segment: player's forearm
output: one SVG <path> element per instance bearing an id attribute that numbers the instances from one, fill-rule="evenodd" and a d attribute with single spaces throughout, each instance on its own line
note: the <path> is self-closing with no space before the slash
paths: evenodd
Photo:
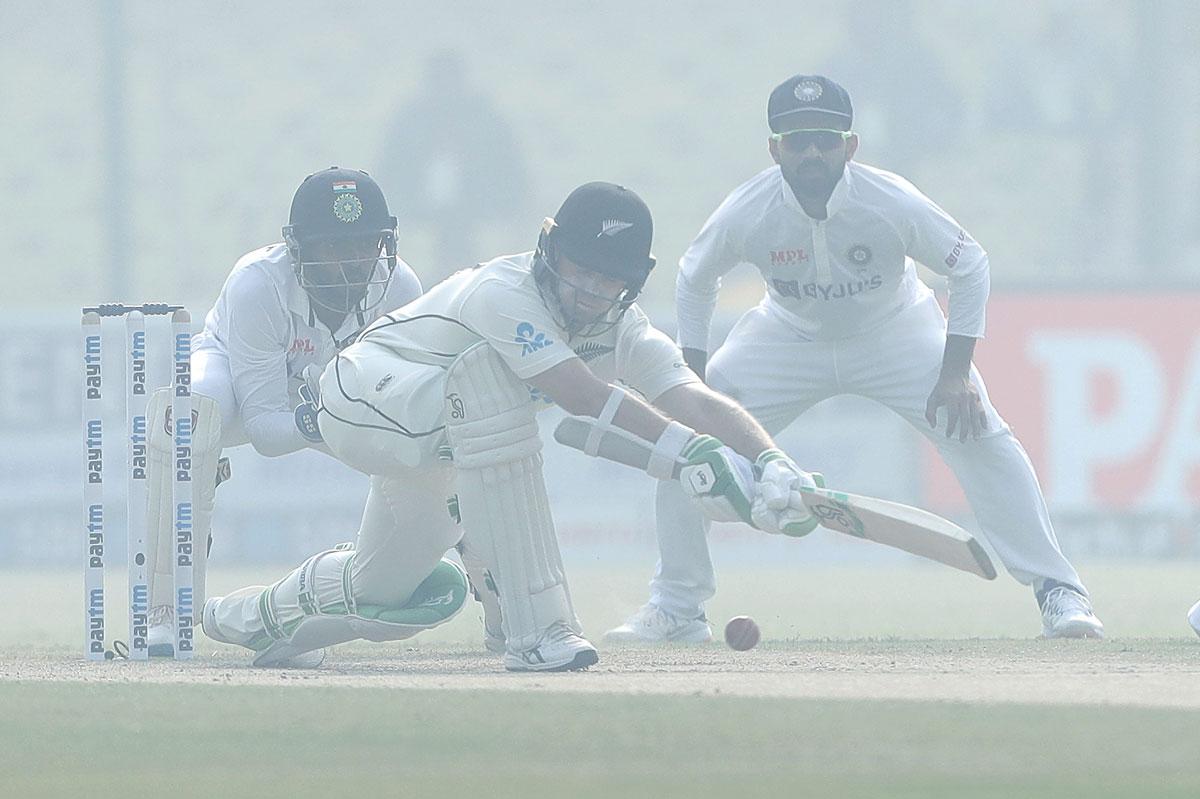
<path id="1" fill-rule="evenodd" d="M 294 414 L 288 410 L 283 412 L 264 412 L 243 421 L 243 426 L 252 445 L 259 454 L 268 457 L 276 457 L 292 453 L 313 446 L 300 433 L 295 424 Z"/>
<path id="2" fill-rule="evenodd" d="M 952 334 L 947 334 L 940 376 L 941 379 L 966 379 L 969 374 L 976 342 L 976 338 Z"/>
<path id="3" fill-rule="evenodd" d="M 672 418 L 702 433 L 714 436 L 738 453 L 751 460 L 755 460 L 764 450 L 774 447 L 776 443 L 753 417 L 734 401 L 699 384 L 686 384 L 664 393 L 656 402 L 656 406 Z"/>

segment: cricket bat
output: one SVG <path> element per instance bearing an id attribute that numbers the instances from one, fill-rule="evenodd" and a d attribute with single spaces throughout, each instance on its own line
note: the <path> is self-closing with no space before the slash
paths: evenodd
<path id="1" fill-rule="evenodd" d="M 806 507 L 827 529 L 892 547 L 990 580 L 996 578 L 996 571 L 985 550 L 965 529 L 931 512 L 899 503 L 822 488 L 805 487 L 800 490 Z M 600 435 L 596 456 L 644 470 L 648 463 L 652 445 L 629 434 L 607 430 Z M 554 437 L 561 444 L 582 451 L 595 426 L 591 419 L 567 416 L 555 429 Z M 675 477 L 684 463 L 677 463 L 675 469 Z"/>

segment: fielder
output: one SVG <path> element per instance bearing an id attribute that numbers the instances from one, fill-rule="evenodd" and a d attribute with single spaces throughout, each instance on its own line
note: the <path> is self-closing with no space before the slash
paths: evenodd
<path id="1" fill-rule="evenodd" d="M 378 320 L 327 366 L 320 380 L 319 426 L 334 455 L 373 477 L 357 543 L 317 554 L 272 586 L 253 586 L 204 603 L 202 629 L 214 640 L 248 647 L 259 666 L 315 665 L 324 647 L 359 638 L 401 640 L 451 619 L 463 604 L 469 585 L 459 566 L 442 556 L 462 538 L 467 551 L 488 572 L 477 588 L 497 591 L 502 621 L 495 637 L 506 669 L 514 671 L 576 670 L 597 663 L 597 651 L 584 637 L 571 600 L 543 478 L 536 412 L 552 403 L 591 421 L 597 437 L 614 431 L 648 443 L 653 453 L 645 471 L 664 479 L 683 460 L 686 494 L 702 513 L 717 519 L 746 521 L 767 532 L 802 533 L 816 524 L 797 496 L 811 481 L 744 410 L 702 385 L 670 338 L 653 328 L 634 302 L 653 266 L 651 213 L 636 194 L 612 183 L 587 183 L 570 194 L 554 218 L 545 221 L 536 251 L 501 257 L 451 276 L 418 299 Z"/>
<path id="2" fill-rule="evenodd" d="M 1037 479 L 1026 453 L 992 405 L 972 358 L 976 340 L 982 337 L 990 274 L 986 252 L 959 224 L 902 177 L 852 160 L 859 138 L 851 131 L 852 105 L 844 88 L 822 76 L 796 75 L 775 88 L 768 99 L 769 151 L 775 163 L 733 191 L 711 216 L 680 261 L 676 293 L 680 343 L 687 362 L 717 390 L 735 398 L 773 435 L 819 401 L 840 394 L 857 394 L 880 402 L 926 433 L 959 481 L 982 530 L 1013 577 L 1034 589 L 1047 637 L 1101 637 L 1103 629 L 1077 573 L 1060 551 Z M 705 520 L 690 507 L 675 484 L 659 484 L 657 526 L 660 554 L 648 604 L 606 636 L 617 641 L 708 641 L 712 634 L 702 606 L 715 593 L 715 579 L 707 545 Z M 723 275 L 742 261 L 757 266 L 767 286 L 763 300 L 743 315 L 708 364 L 709 328 Z M 949 279 L 948 323 L 930 289 L 919 280 L 913 259 Z"/>
<path id="3" fill-rule="evenodd" d="M 320 370 L 384 309 L 399 306 L 419 296 L 422 288 L 415 274 L 396 254 L 396 222 L 378 185 L 364 172 L 333 167 L 308 176 L 295 193 L 282 241 L 247 253 L 235 264 L 200 332 L 192 338 L 193 446 L 193 564 L 195 607 L 202 607 L 216 485 L 227 473 L 221 450 L 249 442 L 262 456 L 276 457 L 310 447 L 328 453 L 310 416 L 316 411 L 306 401 L 305 370 Z M 149 643 L 150 656 L 173 655 L 171 447 L 170 391 L 162 390 L 151 396 L 147 414 L 149 434 L 147 554 L 151 603 Z"/>

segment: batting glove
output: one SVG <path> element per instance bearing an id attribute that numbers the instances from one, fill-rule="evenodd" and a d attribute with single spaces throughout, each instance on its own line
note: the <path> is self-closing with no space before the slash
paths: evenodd
<path id="1" fill-rule="evenodd" d="M 702 434 L 690 440 L 681 453 L 687 463 L 680 469 L 679 480 L 686 494 L 695 500 L 706 517 L 713 521 L 754 523 L 751 516 L 751 501 L 754 494 L 753 466 L 748 459 L 738 454 L 714 437 Z"/>
<path id="2" fill-rule="evenodd" d="M 755 478 L 754 493 L 751 505 L 751 516 L 754 525 L 765 532 L 800 537 L 809 534 L 818 524 L 805 505 L 800 491 L 801 487 L 816 487 L 813 476 L 799 468 L 791 458 L 778 449 L 771 448 L 760 454 L 752 466 Z"/>

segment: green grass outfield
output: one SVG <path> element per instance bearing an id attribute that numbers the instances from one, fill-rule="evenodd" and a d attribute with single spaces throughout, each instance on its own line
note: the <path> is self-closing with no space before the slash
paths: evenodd
<path id="1" fill-rule="evenodd" d="M 761 620 L 766 641 L 750 653 L 733 653 L 720 644 L 665 649 L 601 647 L 601 664 L 584 675 L 509 675 L 480 647 L 478 614 L 474 605 L 435 634 L 393 644 L 355 644 L 335 650 L 321 669 L 309 672 L 250 669 L 244 651 L 202 640 L 194 662 L 84 663 L 79 655 L 81 578 L 69 572 L 0 573 L 0 796 L 269 796 L 560 797 L 1013 797 L 1200 797 L 1200 644 L 1183 619 L 1188 605 L 1200 595 L 1200 567 L 1191 564 L 1085 565 L 1083 569 L 1111 635 L 1105 641 L 1039 641 L 1037 614 L 1028 591 L 1004 576 L 992 584 L 947 570 L 914 566 L 726 567 L 721 592 L 709 608 L 714 621 L 745 612 Z M 593 640 L 644 599 L 645 567 L 577 562 L 570 564 L 579 611 Z M 220 569 L 212 581 L 217 593 L 259 577 Z M 109 605 L 112 637 L 124 637 L 117 583 Z"/>
<path id="2" fill-rule="evenodd" d="M 1200 772 L 1195 768 L 1200 712 L 1096 707 L 980 706 L 963 703 L 820 701 L 678 696 L 615 696 L 381 689 L 0 683 L 6 724 L 0 725 L 0 768 L 6 796 L 204 796 L 637 797 L 825 796 L 848 797 L 1181 796 L 1200 796 Z"/>

